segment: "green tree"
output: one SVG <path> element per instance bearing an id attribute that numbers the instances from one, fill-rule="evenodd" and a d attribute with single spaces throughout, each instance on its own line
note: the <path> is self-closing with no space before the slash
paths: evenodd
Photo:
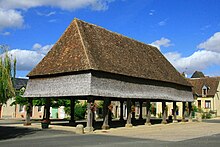
<path id="1" fill-rule="evenodd" d="M 23 89 L 19 89 L 21 90 L 18 90 L 15 92 L 16 94 L 14 101 L 10 104 L 12 105 L 10 106 L 18 104 L 23 105 L 27 105 L 28 103 L 28 99 L 23 97 L 22 97 L 24 93 L 25 90 Z"/>
<path id="2" fill-rule="evenodd" d="M 80 101 L 76 100 L 75 103 L 74 114 L 75 112 L 75 120 L 81 120 L 85 118 L 86 109 L 87 107 L 87 103 L 80 103 Z M 70 115 L 71 111 L 70 104 L 70 100 L 67 100 L 66 103 L 66 105 L 64 105 L 65 107 L 64 109 L 66 114 Z"/>
<path id="3" fill-rule="evenodd" d="M 16 69 L 16 60 L 12 60 L 9 56 L 8 51 L 8 46 L 2 45 L 0 45 L 1 54 L 0 57 L 0 105 L 2 105 L 6 103 L 8 99 L 14 97 L 15 95 L 15 91 L 13 85 L 13 80 L 11 79 L 15 79 Z"/>

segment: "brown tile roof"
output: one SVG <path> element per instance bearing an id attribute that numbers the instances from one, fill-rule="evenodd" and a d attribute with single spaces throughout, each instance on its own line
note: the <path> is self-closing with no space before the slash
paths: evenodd
<path id="1" fill-rule="evenodd" d="M 193 93 L 199 95 L 197 96 L 202 96 L 202 89 L 204 85 L 210 88 L 208 90 L 208 95 L 206 96 L 214 96 L 217 91 L 218 86 L 220 79 L 220 77 L 205 77 L 203 78 L 196 78 L 188 79 L 188 81 L 192 84 L 193 88 L 191 89 L 193 89 Z"/>
<path id="2" fill-rule="evenodd" d="M 49 52 L 44 58 L 28 75 L 30 77 L 59 74 L 70 73 L 78 71 L 91 70 L 95 70 L 135 77 L 162 81 L 174 83 L 182 85 L 191 86 L 186 79 L 182 77 L 179 73 L 169 62 L 161 53 L 157 48 L 137 41 L 113 32 L 107 30 L 98 26 L 84 22 L 75 18 L 74 20 L 66 30 L 61 37 Z"/>

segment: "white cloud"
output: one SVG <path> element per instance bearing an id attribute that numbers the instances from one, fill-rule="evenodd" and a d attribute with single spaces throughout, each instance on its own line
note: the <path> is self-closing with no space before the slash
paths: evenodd
<path id="1" fill-rule="evenodd" d="M 41 44 L 37 43 L 35 43 L 32 48 L 34 50 L 42 54 L 45 54 L 45 56 L 48 52 L 53 46 L 53 44 L 42 46 Z"/>
<path id="2" fill-rule="evenodd" d="M 2 8 L 11 9 L 27 9 L 35 7 L 46 6 L 55 7 L 60 8 L 66 10 L 74 10 L 87 7 L 91 7 L 94 10 L 106 10 L 108 7 L 108 3 L 109 3 L 115 0 L 33 0 L 0 0 L 0 5 Z"/>
<path id="3" fill-rule="evenodd" d="M 158 23 L 159 26 L 163 26 L 167 24 L 168 18 L 167 18 L 163 20 Z"/>
<path id="4" fill-rule="evenodd" d="M 10 50 L 9 53 L 10 55 L 11 53 L 12 57 L 15 57 L 17 61 L 17 70 L 21 71 L 24 70 L 32 70 L 32 68 L 36 66 L 42 59 L 45 55 L 37 52 L 35 51 L 26 50 L 16 49 L 12 49 L 14 50 Z"/>
<path id="5" fill-rule="evenodd" d="M 18 76 L 20 77 L 17 78 L 24 79 L 29 79 L 29 77 Z"/>
<path id="6" fill-rule="evenodd" d="M 35 43 L 32 48 L 35 50 L 39 49 L 43 46 L 41 44 L 37 43 Z"/>
<path id="7" fill-rule="evenodd" d="M 71 11 L 82 8 L 89 8 L 97 11 L 104 10 L 108 9 L 108 5 L 109 3 L 115 1 L 113 0 L 0 0 L 0 31 L 6 28 L 18 28 L 23 26 L 24 20 L 24 19 L 20 11 L 17 10 L 27 10 L 31 8 L 40 7 L 44 6 L 47 7 L 54 7 L 62 9 Z M 50 16 L 55 14 L 57 12 L 54 12 L 56 11 L 45 14 L 41 13 L 38 13 L 39 15 Z M 54 23 L 54 20 L 50 20 L 53 21 Z"/>
<path id="8" fill-rule="evenodd" d="M 17 61 L 17 70 L 20 71 L 29 71 L 33 69 L 43 58 L 51 48 L 53 45 L 54 44 L 42 46 L 41 44 L 37 43 L 35 43 L 32 48 L 34 50 L 27 50 L 17 49 L 13 49 L 7 52 L 12 56 L 13 60 L 15 57 Z"/>
<path id="9" fill-rule="evenodd" d="M 44 13 L 37 11 L 36 10 L 36 14 L 40 16 L 44 16 L 48 17 L 56 14 L 56 12 L 54 11 L 48 13 Z"/>
<path id="10" fill-rule="evenodd" d="M 181 57 L 181 54 L 176 52 L 174 52 L 166 53 L 165 56 L 174 66 L 175 67 L 176 67 L 178 71 L 182 72 L 186 72 L 187 74 L 191 74 L 195 71 L 197 70 L 201 71 L 204 70 L 213 65 L 220 65 L 220 54 L 216 52 L 204 50 L 200 50 L 198 51 L 197 51 L 190 56 L 188 57 Z"/>
<path id="11" fill-rule="evenodd" d="M 160 48 L 161 47 L 167 47 L 172 46 L 171 41 L 168 39 L 163 37 L 159 40 L 157 40 L 151 43 L 150 45 L 157 47 L 159 50 Z"/>
<path id="12" fill-rule="evenodd" d="M 161 21 L 157 24 L 160 26 L 162 26 L 166 25 L 166 21 Z"/>
<path id="13" fill-rule="evenodd" d="M 12 33 L 8 32 L 4 32 L 0 34 L 4 36 L 8 36 Z"/>
<path id="14" fill-rule="evenodd" d="M 57 21 L 57 19 L 52 19 L 48 21 L 49 23 L 53 23 Z"/>
<path id="15" fill-rule="evenodd" d="M 6 28 L 10 28 L 14 27 L 18 28 L 23 26 L 24 21 L 23 17 L 19 11 L 13 10 L 7 10 L 0 8 L 0 31 Z"/>
<path id="16" fill-rule="evenodd" d="M 214 65 L 220 67 L 220 32 L 218 32 L 216 33 L 206 41 L 202 43 L 197 46 L 200 50 L 199 50 L 195 52 L 191 55 L 187 57 L 182 57 L 182 55 L 180 53 L 176 52 L 169 52 L 164 54 L 165 56 L 171 63 L 179 72 L 184 72 L 187 74 L 191 74 L 195 71 L 201 71 L 205 70 Z M 171 41 L 168 39 L 163 37 L 159 40 L 157 40 L 151 43 L 151 45 L 158 47 L 160 49 L 161 46 L 166 47 L 172 46 Z"/>
<path id="17" fill-rule="evenodd" d="M 155 12 L 155 10 L 150 10 L 150 12 L 148 14 L 151 16 L 153 16 Z"/>
<path id="18" fill-rule="evenodd" d="M 200 30 L 204 31 L 210 28 L 212 26 L 210 25 L 206 25 L 204 26 L 200 29 Z"/>
<path id="19" fill-rule="evenodd" d="M 206 50 L 218 52 L 220 53 L 220 32 L 216 32 L 216 33 L 204 42 L 199 44 L 199 45 L 196 47 L 200 49 L 204 49 Z"/>

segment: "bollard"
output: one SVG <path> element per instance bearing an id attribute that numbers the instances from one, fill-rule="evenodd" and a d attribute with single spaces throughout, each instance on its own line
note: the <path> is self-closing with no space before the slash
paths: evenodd
<path id="1" fill-rule="evenodd" d="M 84 134 L 84 128 L 82 124 L 78 124 L 76 127 L 76 133 L 79 134 Z"/>

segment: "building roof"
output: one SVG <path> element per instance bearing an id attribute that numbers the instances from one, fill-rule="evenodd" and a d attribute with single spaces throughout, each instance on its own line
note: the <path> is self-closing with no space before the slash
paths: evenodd
<path id="1" fill-rule="evenodd" d="M 192 78 L 204 78 L 206 76 L 200 71 L 195 71 L 191 77 Z"/>
<path id="2" fill-rule="evenodd" d="M 22 87 L 26 87 L 28 80 L 29 79 L 15 78 L 15 83 L 14 88 L 17 90 L 21 89 Z"/>
<path id="3" fill-rule="evenodd" d="M 203 86 L 205 86 L 209 88 L 208 91 L 207 96 L 214 96 L 217 91 L 218 85 L 219 85 L 220 77 L 206 77 L 202 78 L 196 78 L 188 79 L 188 81 L 192 84 L 193 88 L 191 89 L 193 89 L 193 93 L 199 96 L 202 96 L 202 90 Z"/>
<path id="4" fill-rule="evenodd" d="M 186 86 L 192 86 L 188 82 L 171 64 L 162 54 L 157 48 L 137 41 L 113 32 L 107 30 L 98 26 L 84 22 L 75 18 L 73 21 L 61 37 L 53 47 L 43 59 L 28 75 L 30 78 L 62 74 L 63 75 L 73 73 L 79 71 L 84 71 L 91 70 L 102 71 L 117 74 L 134 77 L 155 80 L 174 83 Z"/>

